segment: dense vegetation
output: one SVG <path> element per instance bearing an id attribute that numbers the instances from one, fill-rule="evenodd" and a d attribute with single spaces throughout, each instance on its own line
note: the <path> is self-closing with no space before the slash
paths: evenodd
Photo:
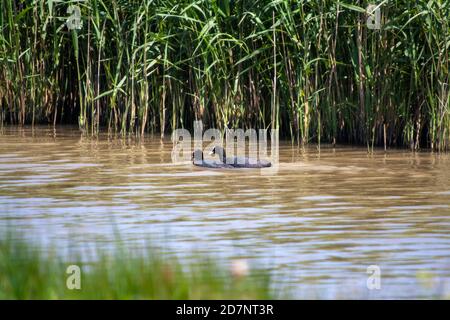
<path id="1" fill-rule="evenodd" d="M 113 253 L 102 250 L 86 250 L 87 256 L 94 256 L 95 260 L 89 263 L 84 262 L 80 257 L 74 256 L 65 261 L 53 253 L 51 249 L 29 244 L 23 241 L 2 236 L 0 243 L 0 299 L 272 299 L 277 297 L 272 293 L 273 288 L 269 288 L 272 284 L 267 272 L 252 270 L 245 271 L 238 265 L 229 269 L 220 266 L 209 258 L 196 256 L 197 263 L 183 264 L 175 258 L 170 258 L 152 249 L 130 251 L 117 244 Z M 80 282 L 74 280 L 75 271 L 67 267 L 74 265 L 79 267 Z"/>
<path id="2" fill-rule="evenodd" d="M 302 0 L 94 0 L 79 2 L 40 0 L 0 0 L 0 109 L 1 123 L 18 124 L 57 123 L 77 123 L 83 131 L 94 134 L 103 126 L 124 133 L 159 132 L 163 135 L 178 127 L 191 128 L 193 120 L 202 119 L 207 126 L 220 128 L 247 127 L 265 128 L 279 127 L 282 134 L 299 142 L 320 141 L 400 146 L 427 147 L 437 150 L 447 149 L 450 145 L 450 91 L 449 84 L 450 16 L 450 0 L 387 0 L 379 2 L 382 14 L 382 26 L 380 30 L 367 29 L 366 1 L 340 2 L 329 0 L 310 1 Z M 77 4 L 81 10 L 82 28 L 70 30 L 67 26 L 69 4 Z"/>

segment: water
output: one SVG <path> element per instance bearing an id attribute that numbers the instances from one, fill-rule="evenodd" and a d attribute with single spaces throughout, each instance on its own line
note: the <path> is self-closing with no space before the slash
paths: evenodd
<path id="1" fill-rule="evenodd" d="M 34 129 L 4 128 L 0 137 L 0 233 L 11 227 L 21 236 L 59 249 L 62 255 L 95 247 L 110 248 L 119 237 L 125 246 L 145 246 L 149 242 L 187 260 L 191 252 L 205 253 L 227 264 L 232 258 L 244 257 L 252 266 L 270 268 L 277 285 L 290 290 L 295 298 L 428 298 L 450 294 L 450 158 L 448 154 L 416 153 L 401 150 L 377 151 L 370 156 L 364 148 L 322 146 L 320 152 L 315 146 L 299 149 L 291 147 L 290 143 L 280 143 L 280 166 L 277 174 L 261 175 L 259 170 L 206 170 L 187 163 L 174 165 L 171 161 L 172 142 L 147 136 L 142 142 L 109 138 L 105 133 L 97 140 L 82 138 L 77 129 L 63 128 L 56 130 L 41 127 Z M 381 290 L 368 290 L 366 284 L 369 265 L 378 265 L 381 271 Z"/>

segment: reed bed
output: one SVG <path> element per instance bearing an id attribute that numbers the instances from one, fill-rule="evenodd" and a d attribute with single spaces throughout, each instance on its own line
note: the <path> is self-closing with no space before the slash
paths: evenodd
<path id="1" fill-rule="evenodd" d="M 298 143 L 321 142 L 363 144 L 369 146 L 408 146 L 415 150 L 422 148 L 445 151 L 450 145 L 450 91 L 449 86 L 450 0 L 379 0 L 382 14 L 382 25 L 380 30 L 367 29 L 366 1 L 340 2 L 328 0 L 311 1 L 263 0 L 118 0 L 62 1 L 36 0 L 24 1 L 0 0 L 0 115 L 2 124 L 77 123 L 84 132 L 95 135 L 103 126 L 114 132 L 139 135 L 148 132 L 166 135 L 174 128 L 191 128 L 194 120 L 202 119 L 206 127 L 225 128 L 279 128 L 282 135 Z M 74 4 L 80 7 L 82 28 L 69 30 L 67 26 L 68 6 Z"/>
<path id="2" fill-rule="evenodd" d="M 0 299 L 197 299 L 272 299 L 282 297 L 280 292 L 275 293 L 271 279 L 267 271 L 244 269 L 238 264 L 229 268 L 220 265 L 209 257 L 192 254 L 196 262 L 185 263 L 151 248 L 143 250 L 128 250 L 117 244 L 112 252 L 98 249 L 94 252 L 87 250 L 88 257 L 94 253 L 95 259 L 89 262 L 83 261 L 78 255 L 62 259 L 54 250 L 20 240 L 1 236 L 0 242 Z M 80 278 L 78 284 L 74 278 L 75 272 L 68 266 L 79 266 Z"/>

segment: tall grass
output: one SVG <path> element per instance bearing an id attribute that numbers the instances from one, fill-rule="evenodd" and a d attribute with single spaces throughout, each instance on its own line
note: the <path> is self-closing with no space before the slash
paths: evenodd
<path id="1" fill-rule="evenodd" d="M 78 123 L 82 130 L 95 135 L 102 125 L 113 131 L 135 134 L 157 132 L 163 136 L 175 128 L 192 126 L 193 120 L 202 119 L 207 126 L 220 128 L 249 127 L 266 128 L 278 126 L 282 134 L 300 143 L 316 141 L 392 146 L 428 147 L 437 150 L 449 149 L 450 143 L 450 91 L 449 86 L 450 0 L 390 0 L 380 1 L 383 21 L 381 30 L 372 30 L 365 27 L 367 1 L 358 2 L 265 0 L 144 0 L 94 0 L 78 3 L 81 9 L 83 25 L 81 30 L 68 30 L 66 25 L 68 1 L 31 0 L 27 1 L 0 0 L 0 109 L 2 123 L 16 124 L 39 123 Z"/>
<path id="2" fill-rule="evenodd" d="M 184 264 L 178 260 L 159 254 L 154 250 L 128 251 L 118 245 L 113 253 L 100 250 L 95 251 L 95 260 L 89 263 L 85 262 L 79 257 L 72 257 L 68 260 L 63 260 L 51 250 L 7 237 L 0 239 L 0 299 L 271 299 L 275 298 L 270 278 L 266 272 L 254 270 L 245 274 L 238 270 L 229 270 L 207 257 L 197 257 L 196 262 Z M 68 281 L 70 285 L 74 284 L 72 276 L 76 273 L 67 267 L 74 265 L 80 267 L 80 288 L 66 286 Z"/>

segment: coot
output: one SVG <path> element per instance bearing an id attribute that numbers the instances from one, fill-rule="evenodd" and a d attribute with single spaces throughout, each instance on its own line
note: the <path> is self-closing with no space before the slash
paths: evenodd
<path id="1" fill-rule="evenodd" d="M 231 166 L 235 168 L 259 168 L 270 167 L 271 163 L 265 160 L 261 160 L 251 159 L 247 157 L 227 157 L 224 148 L 220 146 L 215 146 L 210 154 L 218 154 L 220 162 L 224 163 Z"/>
<path id="2" fill-rule="evenodd" d="M 206 160 L 204 159 L 202 150 L 197 149 L 193 152 L 192 156 L 193 164 L 197 166 L 209 168 L 233 168 L 233 166 L 227 164 L 222 162 L 223 161 L 210 160 Z"/>

